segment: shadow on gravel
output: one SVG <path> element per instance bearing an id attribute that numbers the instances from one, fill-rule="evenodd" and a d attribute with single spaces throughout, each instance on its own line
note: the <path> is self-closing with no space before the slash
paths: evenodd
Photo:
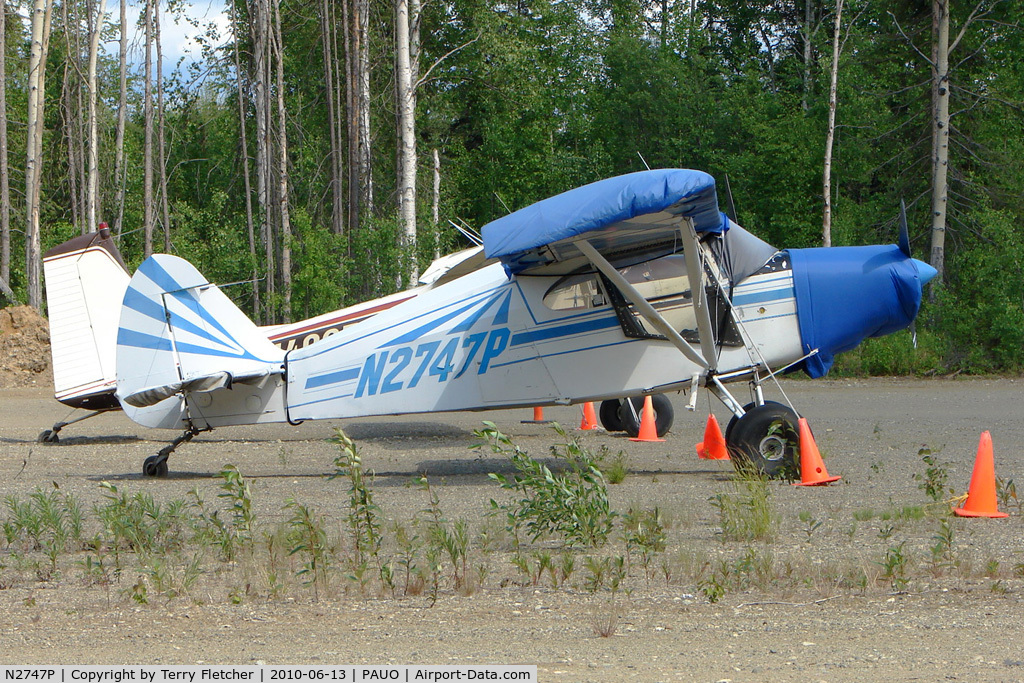
<path id="1" fill-rule="evenodd" d="M 0 438 L 0 443 L 13 444 L 31 444 L 46 448 L 58 449 L 63 446 L 86 445 L 115 445 L 133 443 L 143 441 L 138 436 L 110 435 L 108 436 L 71 436 L 67 437 L 61 436 L 58 443 L 52 443 L 40 442 L 36 439 L 29 440 L 6 438 Z"/>
<path id="2" fill-rule="evenodd" d="M 407 450 L 411 448 L 437 448 L 437 442 L 409 443 L 414 439 L 473 439 L 472 431 L 459 428 L 451 425 L 428 422 L 399 422 L 395 423 L 373 422 L 349 423 L 344 426 L 345 433 L 358 443 L 362 441 L 379 441 L 384 448 L 392 445 Z M 393 440 L 393 444 L 388 442 Z"/>

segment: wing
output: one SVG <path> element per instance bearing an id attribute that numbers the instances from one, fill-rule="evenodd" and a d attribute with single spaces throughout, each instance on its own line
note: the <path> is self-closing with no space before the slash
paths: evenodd
<path id="1" fill-rule="evenodd" d="M 714 177 L 701 171 L 678 169 L 665 169 L 633 173 L 596 182 L 541 201 L 492 222 L 481 229 L 487 258 L 500 258 L 509 274 L 537 271 L 549 274 L 568 272 L 587 261 L 576 244 L 584 238 L 608 260 L 614 263 L 628 258 L 636 262 L 683 250 L 679 226 L 683 219 L 689 219 L 695 232 L 720 234 L 728 229 L 728 221 L 718 208 Z"/>

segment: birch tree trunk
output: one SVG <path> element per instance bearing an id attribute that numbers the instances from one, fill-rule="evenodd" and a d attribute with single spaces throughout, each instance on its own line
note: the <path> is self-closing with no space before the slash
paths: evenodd
<path id="1" fill-rule="evenodd" d="M 128 36 L 127 0 L 120 0 L 120 21 L 121 25 L 119 47 L 119 94 L 115 140 L 115 165 L 114 172 L 116 187 L 116 216 L 114 226 L 114 235 L 119 236 L 122 230 L 126 185 L 126 174 L 124 168 L 124 140 L 126 124 L 127 98 L 127 58 Z"/>
<path id="2" fill-rule="evenodd" d="M 831 175 L 837 101 L 837 86 L 840 51 L 840 35 L 843 0 L 836 0 L 836 6 L 832 52 L 832 63 L 830 69 L 830 84 L 828 117 L 825 147 L 823 181 L 823 196 L 824 197 L 822 243 L 824 247 L 832 246 L 831 232 L 832 222 L 832 206 Z"/>
<path id="3" fill-rule="evenodd" d="M 52 9 L 52 0 L 34 0 L 31 13 L 31 35 L 28 80 L 27 138 L 26 151 L 26 277 L 29 305 L 39 310 L 42 304 L 41 261 L 40 256 L 40 184 L 42 160 L 42 134 L 44 107 L 45 69 Z"/>
<path id="4" fill-rule="evenodd" d="M 245 197 L 246 219 L 249 252 L 252 262 L 251 287 L 253 299 L 253 311 L 257 324 L 262 324 L 263 315 L 258 274 L 258 258 L 256 245 L 248 148 L 247 140 L 246 109 L 248 90 L 244 83 L 239 54 L 240 26 L 237 11 L 237 6 L 233 3 L 231 7 L 232 26 L 234 34 L 233 52 L 238 96 L 239 134 Z"/>
<path id="5" fill-rule="evenodd" d="M 412 41 L 410 33 L 409 0 L 395 0 L 396 71 L 398 147 L 398 169 L 397 186 L 399 217 L 402 230 L 402 250 L 409 259 L 408 282 L 415 283 L 418 278 L 418 267 L 416 255 L 416 178 L 417 174 L 415 128 L 415 92 L 411 59 Z"/>
<path id="6" fill-rule="evenodd" d="M 345 226 L 344 217 L 344 203 L 342 149 L 343 138 L 339 126 L 339 112 L 337 108 L 336 92 L 340 85 L 338 75 L 335 70 L 337 45 L 333 12 L 333 4 L 327 0 L 321 0 L 321 27 L 323 64 L 330 144 L 331 167 L 331 176 L 329 185 L 332 199 L 332 213 L 331 218 L 332 232 L 339 235 L 344 233 Z"/>
<path id="7" fill-rule="evenodd" d="M 159 0 L 154 0 L 154 31 L 156 55 L 157 121 L 157 142 L 159 183 L 161 202 L 161 219 L 163 230 L 165 254 L 171 252 L 170 222 L 165 145 L 165 115 L 163 86 L 163 68 Z"/>
<path id="8" fill-rule="evenodd" d="M 153 11 L 153 0 L 145 0 L 144 13 L 144 172 L 143 200 L 144 210 L 144 256 L 149 257 L 154 252 L 152 243 L 155 219 L 155 212 L 153 192 L 153 112 L 152 69 Z"/>
<path id="9" fill-rule="evenodd" d="M 375 191 L 372 170 L 371 104 L 369 42 L 369 0 L 352 0 L 355 11 L 355 30 L 354 49 L 356 54 L 355 69 L 356 95 L 356 119 L 355 132 L 357 155 L 355 167 L 356 171 L 356 184 L 358 192 L 358 208 L 355 219 L 357 229 L 362 215 L 372 215 L 375 207 Z"/>
<path id="10" fill-rule="evenodd" d="M 263 224 L 261 230 L 264 249 L 267 300 L 264 318 L 265 325 L 277 321 L 272 306 L 272 299 L 276 289 L 276 260 L 274 250 L 274 235 L 270 201 L 271 172 L 270 167 L 271 147 L 269 118 L 270 112 L 268 89 L 269 62 L 269 13 L 266 0 L 254 0 L 250 26 L 253 36 L 255 87 L 255 101 L 257 132 L 256 147 L 257 179 L 257 200 L 260 207 Z"/>
<path id="11" fill-rule="evenodd" d="M 279 0 L 274 1 L 274 31 L 276 54 L 276 74 L 278 133 L 278 195 L 281 231 L 281 285 L 283 297 L 282 312 L 285 322 L 291 322 L 292 317 L 291 302 L 292 291 L 291 264 L 291 245 L 292 239 L 290 218 L 288 174 L 287 160 L 288 150 L 286 125 L 287 119 L 284 95 L 284 69 L 283 46 Z"/>
<path id="12" fill-rule="evenodd" d="M 99 0 L 90 38 L 89 56 L 87 81 L 89 90 L 88 113 L 88 186 L 86 195 L 87 203 L 87 226 L 89 230 L 95 230 L 98 223 L 98 216 L 100 209 L 98 182 L 99 173 L 98 166 L 97 80 L 97 57 L 105 10 L 105 0 Z"/>
<path id="13" fill-rule="evenodd" d="M 930 263 L 938 272 L 935 283 L 941 286 L 944 274 L 944 244 L 945 240 L 948 194 L 949 128 L 950 121 L 949 102 L 949 0 L 932 0 L 933 24 L 935 30 L 934 57 L 932 73 L 933 110 L 932 195 L 931 199 L 932 217 Z M 931 291 L 934 297 L 935 286 Z"/>
<path id="14" fill-rule="evenodd" d="M 0 280 L 7 284 L 10 280 L 10 198 L 7 123 L 6 74 L 6 7 L 0 13 Z"/>
<path id="15" fill-rule="evenodd" d="M 432 149 L 433 169 L 432 223 L 434 232 L 434 259 L 441 257 L 441 243 L 439 221 L 440 187 L 441 183 L 440 164 L 440 157 L 438 149 L 436 147 Z"/>
<path id="16" fill-rule="evenodd" d="M 801 106 L 804 113 L 809 112 L 809 100 L 811 93 L 812 84 L 811 63 L 813 55 L 812 42 L 813 0 L 805 0 L 805 5 L 803 31 L 803 52 L 802 56 L 803 64 L 802 93 Z"/>

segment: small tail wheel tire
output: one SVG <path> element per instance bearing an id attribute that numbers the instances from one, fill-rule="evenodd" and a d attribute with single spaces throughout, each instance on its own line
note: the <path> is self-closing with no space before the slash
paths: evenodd
<path id="1" fill-rule="evenodd" d="M 167 477 L 169 470 L 166 457 L 162 457 L 158 455 L 146 457 L 143 467 L 143 475 L 147 477 L 163 478 Z"/>
<path id="2" fill-rule="evenodd" d="M 622 401 L 618 416 L 624 430 L 632 439 L 639 436 L 644 401 L 644 397 L 633 397 Z M 657 435 L 660 438 L 667 434 L 671 428 L 674 417 L 674 410 L 670 400 L 663 394 L 656 394 L 651 396 Z"/>
<path id="3" fill-rule="evenodd" d="M 58 432 L 48 429 L 40 433 L 37 439 L 37 443 L 52 444 L 56 444 L 60 442 Z"/>
<path id="4" fill-rule="evenodd" d="M 600 421 L 604 429 L 608 432 L 621 432 L 625 430 L 619 416 L 619 412 L 622 405 L 622 401 L 617 399 L 606 400 L 601 402 L 598 413 Z"/>
<path id="5" fill-rule="evenodd" d="M 773 402 L 768 402 L 761 406 L 752 407 L 745 415 L 730 425 L 730 430 L 726 439 L 729 454 L 737 470 L 752 469 L 772 478 L 792 476 L 799 471 L 799 416 L 787 406 Z"/>

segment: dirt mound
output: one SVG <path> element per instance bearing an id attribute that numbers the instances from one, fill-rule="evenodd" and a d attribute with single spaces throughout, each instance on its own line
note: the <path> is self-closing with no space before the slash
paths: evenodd
<path id="1" fill-rule="evenodd" d="M 53 381 L 49 343 L 49 330 L 47 320 L 30 306 L 16 306 L 0 309 L 0 388 L 9 388 L 52 385 Z"/>

